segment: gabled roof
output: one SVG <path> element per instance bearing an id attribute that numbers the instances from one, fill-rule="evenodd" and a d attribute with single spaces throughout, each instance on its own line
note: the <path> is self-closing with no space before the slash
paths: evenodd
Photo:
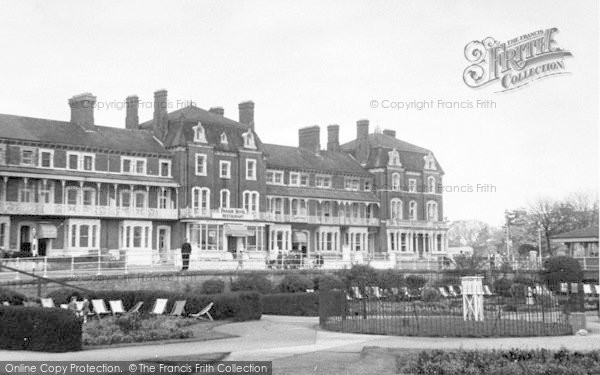
<path id="1" fill-rule="evenodd" d="M 583 238 L 594 239 L 598 240 L 599 236 L 599 227 L 597 226 L 593 226 L 581 229 L 578 229 L 564 233 L 552 236 L 552 239 L 566 239 Z"/>
<path id="2" fill-rule="evenodd" d="M 0 114 L 0 138 L 37 142 L 50 144 L 85 147 L 130 153 L 164 154 L 169 155 L 168 151 L 153 137 L 152 133 L 146 131 L 102 126 L 94 126 L 94 131 L 86 130 L 80 126 L 69 122 Z"/>
<path id="3" fill-rule="evenodd" d="M 316 198 L 335 200 L 349 200 L 369 202 L 379 202 L 378 198 L 373 192 L 365 191 L 354 191 L 335 189 L 324 189 L 296 187 L 273 185 L 267 185 L 267 194 L 270 195 L 295 197 Z"/>
<path id="4" fill-rule="evenodd" d="M 228 151 L 235 151 L 244 147 L 244 141 L 242 135 L 250 129 L 249 125 L 242 124 L 222 116 L 194 106 L 188 106 L 168 113 L 169 126 L 167 133 L 163 142 L 166 147 L 185 146 L 189 142 L 194 142 L 194 132 L 193 128 L 200 122 L 205 131 L 207 144 L 213 147 L 217 150 Z M 151 130 L 154 122 L 151 120 L 140 125 L 141 128 Z M 262 144 L 258 136 L 254 132 L 254 137 L 257 150 L 261 150 Z M 227 144 L 221 143 L 221 136 L 224 132 L 227 136 Z"/>
<path id="5" fill-rule="evenodd" d="M 283 168 L 311 170 L 333 173 L 337 172 L 361 175 L 371 175 L 356 160 L 346 153 L 340 152 L 333 152 L 321 150 L 318 154 L 302 148 L 270 144 L 263 144 L 264 151 L 267 155 L 267 168 Z"/>
<path id="6" fill-rule="evenodd" d="M 398 151 L 402 167 L 407 170 L 420 171 L 424 169 L 425 163 L 425 156 L 434 154 L 429 150 L 409 143 L 388 135 L 380 133 L 368 134 L 368 139 L 370 151 L 367 162 L 365 167 L 369 169 L 374 168 L 387 167 L 389 158 L 389 152 L 395 149 Z M 356 139 L 340 146 L 343 151 L 353 154 L 358 146 L 358 140 Z M 434 156 L 436 167 L 436 171 L 443 173 L 442 167 Z"/>

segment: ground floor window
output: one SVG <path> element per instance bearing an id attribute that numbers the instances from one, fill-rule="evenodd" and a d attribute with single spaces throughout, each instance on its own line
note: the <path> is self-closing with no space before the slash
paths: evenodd
<path id="1" fill-rule="evenodd" d="M 315 233 L 315 238 L 317 251 L 340 251 L 340 236 L 339 229 L 335 227 L 320 227 Z"/>
<path id="2" fill-rule="evenodd" d="M 190 234 L 190 243 L 197 248 L 201 250 L 221 250 L 224 248 L 223 243 L 223 225 L 215 224 L 190 224 L 189 230 Z"/>
<path id="3" fill-rule="evenodd" d="M 127 249 L 146 249 L 151 248 L 150 242 L 152 235 L 152 222 L 142 221 L 133 221 L 127 220 L 120 223 L 120 232 L 119 236 L 120 240 L 120 247 Z"/>
<path id="4" fill-rule="evenodd" d="M 69 243 L 69 247 L 73 249 L 95 249 L 99 248 L 99 242 L 100 220 L 78 219 L 70 219 L 66 227 L 68 232 L 67 235 L 70 240 Z"/>
<path id="5" fill-rule="evenodd" d="M 346 242 L 345 244 L 350 247 L 351 251 L 368 251 L 368 231 L 365 229 L 361 229 L 357 228 L 355 229 L 349 229 L 345 237 Z"/>
<path id="6" fill-rule="evenodd" d="M 264 251 L 264 227 L 256 226 L 248 226 L 246 229 L 254 234 L 243 238 L 244 248 L 248 251 Z"/>
<path id="7" fill-rule="evenodd" d="M 274 250 L 283 250 L 287 251 L 291 250 L 291 243 L 292 233 L 291 226 L 280 226 L 274 225 L 270 227 L 269 238 L 269 249 Z"/>
<path id="8" fill-rule="evenodd" d="M 0 248 L 5 249 L 9 248 L 8 247 L 9 241 L 9 223 L 8 218 L 0 218 Z"/>

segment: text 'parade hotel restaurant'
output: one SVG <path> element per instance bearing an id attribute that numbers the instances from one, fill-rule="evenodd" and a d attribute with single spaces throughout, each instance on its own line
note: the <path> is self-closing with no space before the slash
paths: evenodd
<path id="1" fill-rule="evenodd" d="M 192 244 L 191 268 L 220 267 L 243 256 L 248 267 L 263 268 L 267 260 L 282 254 L 301 253 L 304 260 L 323 259 L 326 266 L 334 267 L 370 261 L 393 267 L 399 259 L 437 259 L 446 252 L 448 227 L 443 218 L 442 182 L 443 170 L 431 151 L 399 140 L 394 131 L 369 132 L 369 120 L 359 120 L 356 125 L 356 139 L 340 145 L 338 125 L 327 125 L 327 146 L 321 147 L 319 126 L 300 128 L 298 147 L 262 143 L 259 136 L 260 126 L 254 126 L 254 102 L 240 102 L 238 122 L 225 117 L 221 106 L 205 110 L 192 105 L 168 113 L 167 90 L 154 92 L 154 118 L 140 124 L 138 117 L 139 98 L 133 95 L 127 98 L 125 128 L 99 126 L 94 123 L 95 97 L 88 93 L 69 98 L 71 121 L 58 121 L 14 115 L 0 115 L 0 247 L 5 251 L 20 251 L 40 256 L 76 256 L 102 253 L 125 258 L 132 264 L 165 263 L 177 258 L 185 238 Z"/>

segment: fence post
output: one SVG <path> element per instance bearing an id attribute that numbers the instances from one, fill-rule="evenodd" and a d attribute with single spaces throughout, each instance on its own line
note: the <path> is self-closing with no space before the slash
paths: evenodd
<path id="1" fill-rule="evenodd" d="M 43 275 L 45 277 L 47 277 L 47 256 L 44 257 Z"/>
<path id="2" fill-rule="evenodd" d="M 71 259 L 71 277 L 73 278 L 75 277 L 74 272 L 74 257 L 72 254 Z"/>
<path id="3" fill-rule="evenodd" d="M 99 247 L 98 249 L 98 253 L 97 253 L 98 258 L 97 263 L 97 275 L 101 275 L 101 251 Z"/>
<path id="4" fill-rule="evenodd" d="M 20 259 L 18 256 L 16 259 L 16 266 L 15 268 L 19 269 L 19 263 Z M 16 271 L 15 280 L 19 280 L 20 279 L 20 275 L 18 271 L 17 273 Z"/>

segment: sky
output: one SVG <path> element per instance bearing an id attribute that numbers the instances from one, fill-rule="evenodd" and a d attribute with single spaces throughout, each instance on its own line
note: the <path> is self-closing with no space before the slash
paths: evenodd
<path id="1" fill-rule="evenodd" d="M 223 106 L 227 117 L 238 119 L 237 103 L 254 100 L 256 130 L 263 142 L 296 145 L 300 126 L 321 125 L 321 145 L 326 146 L 326 125 L 339 124 L 342 143 L 356 136 L 356 120 L 368 118 L 372 129 L 395 129 L 398 138 L 433 151 L 444 170 L 445 190 L 473 187 L 474 192 L 447 192 L 444 196 L 444 215 L 448 220 L 475 219 L 501 225 L 505 209 L 522 207 L 539 197 L 562 198 L 573 192 L 598 193 L 598 1 L 537 1 L 275 1 L 129 1 L 59 1 L 4 1 L 0 18 L 0 113 L 63 120 L 69 120 L 68 97 L 89 91 L 99 98 L 95 116 L 98 125 L 124 127 L 123 99 L 136 93 L 142 102 L 140 121 L 151 120 L 153 92 L 165 87 L 174 109 L 190 101 L 202 108 Z M 498 93 L 499 85 L 474 89 L 465 85 L 462 75 L 469 63 L 463 55 L 466 44 L 491 36 L 503 42 L 527 33 L 554 27 L 560 30 L 555 36 L 558 46 L 574 54 L 565 60 L 567 74 L 541 79 L 521 89 Z M 472 102 L 493 100 L 495 108 L 438 108 L 438 102 Z M 433 101 L 436 106 L 420 110 L 383 108 L 388 102 Z M 476 192 L 477 185 L 491 184 L 490 192 Z"/>

